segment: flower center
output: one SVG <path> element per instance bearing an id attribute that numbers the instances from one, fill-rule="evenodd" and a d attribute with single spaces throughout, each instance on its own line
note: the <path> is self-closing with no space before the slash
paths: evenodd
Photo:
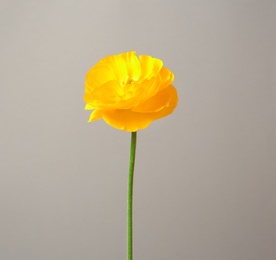
<path id="1" fill-rule="evenodd" d="M 128 76 L 127 77 L 122 83 L 123 85 L 127 85 L 132 83 L 133 80 Z"/>

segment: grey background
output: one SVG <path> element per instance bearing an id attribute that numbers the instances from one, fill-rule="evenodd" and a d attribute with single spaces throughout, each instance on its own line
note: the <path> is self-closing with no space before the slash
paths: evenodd
<path id="1" fill-rule="evenodd" d="M 87 1 L 49 1 L 12 1 L 1 1 L 0 22 L 1 37 L 0 46 L 0 73 L 1 77 L 0 116 L 1 120 L 0 149 L 0 260 L 86 260 L 126 259 L 126 204 L 128 159 L 130 134 L 111 128 L 102 121 L 88 124 L 89 111 L 84 111 L 83 84 L 86 72 L 100 59 L 108 55 L 132 50 L 160 58 L 175 74 L 175 84 L 179 94 L 179 105 L 173 115 L 155 122 L 148 128 L 138 133 L 137 161 L 136 165 L 134 211 L 134 259 L 183 260 L 276 260 L 276 162 L 275 116 L 276 112 L 275 36 L 276 14 L 275 1 L 233 0 L 161 1 L 151 0 L 133 1 L 129 0 Z"/>

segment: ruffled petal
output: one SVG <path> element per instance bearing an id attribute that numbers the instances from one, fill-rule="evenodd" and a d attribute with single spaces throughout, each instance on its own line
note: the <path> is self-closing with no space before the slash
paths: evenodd
<path id="1" fill-rule="evenodd" d="M 118 79 L 117 78 L 113 70 L 110 65 L 105 63 L 106 62 L 99 61 L 95 66 L 90 69 L 86 75 L 86 79 L 85 86 L 87 89 L 92 90 L 104 84 L 109 81 L 113 81 Z"/>
<path id="2" fill-rule="evenodd" d="M 159 92 L 154 96 L 143 103 L 132 109 L 132 111 L 136 112 L 145 113 L 153 112 L 157 112 L 161 110 L 166 107 L 170 106 L 171 103 L 177 103 L 178 99 L 177 92 L 174 86 L 170 85 L 170 86 Z"/>
<path id="3" fill-rule="evenodd" d="M 125 83 L 132 81 L 138 81 L 139 77 L 140 79 L 141 69 L 140 62 L 136 55 L 136 52 L 134 51 L 130 52 L 129 52 L 121 54 L 123 59 L 124 59 L 126 64 L 128 77 Z"/>
<path id="4" fill-rule="evenodd" d="M 140 81 L 144 80 L 145 79 L 149 79 L 154 76 L 157 76 L 163 65 L 163 63 L 160 59 L 154 58 L 150 56 L 144 55 L 140 55 L 139 58 L 141 66 L 141 72 Z"/>
<path id="5" fill-rule="evenodd" d="M 143 129 L 149 126 L 152 122 L 168 115 L 172 113 L 175 108 L 177 104 L 177 99 L 173 99 L 168 106 L 164 108 L 157 112 L 147 113 L 142 113 L 136 112 L 129 110 L 106 110 L 102 112 L 102 117 L 106 123 L 115 128 L 119 130 L 123 130 L 129 132 L 135 132 L 135 131 Z"/>
<path id="6" fill-rule="evenodd" d="M 96 108 L 107 107 L 105 106 L 111 107 L 118 102 L 119 102 L 124 92 L 122 91 L 121 87 L 117 81 L 109 81 L 102 85 L 92 90 L 92 91 L 87 88 L 85 89 L 84 100 L 84 101 L 92 106 L 92 107 Z"/>
<path id="7" fill-rule="evenodd" d="M 127 80 L 128 81 L 135 69 L 132 70 L 131 65 L 137 66 L 135 60 L 135 56 L 136 58 L 135 52 L 130 52 L 128 53 L 123 53 L 115 55 L 109 56 L 108 56 L 101 61 L 104 63 L 106 63 L 110 65 L 117 79 L 117 80 L 120 84 L 124 84 Z"/>
<path id="8" fill-rule="evenodd" d="M 141 103 L 145 101 L 153 96 L 157 93 L 159 89 L 161 84 L 161 80 L 160 77 L 152 77 L 152 78 L 144 80 L 143 82 L 139 83 L 134 83 L 132 84 L 136 84 L 136 89 L 139 90 L 140 90 L 139 96 L 140 102 Z"/>
<path id="9" fill-rule="evenodd" d="M 84 100 L 87 104 L 85 110 L 93 110 L 89 119 L 89 123 L 102 118 L 108 124 L 118 129 L 132 132 L 145 128 L 153 121 L 166 116 L 173 112 L 177 105 L 178 99 L 176 90 L 171 84 L 174 78 L 174 74 L 164 67 L 161 60 L 144 55 L 137 58 L 136 53 L 134 51 L 106 57 L 99 61 L 86 75 Z"/>
<path id="10" fill-rule="evenodd" d="M 160 75 L 162 83 L 160 85 L 159 91 L 160 91 L 165 88 L 169 86 L 174 80 L 174 74 L 168 69 L 164 67 L 160 70 L 159 76 Z"/>

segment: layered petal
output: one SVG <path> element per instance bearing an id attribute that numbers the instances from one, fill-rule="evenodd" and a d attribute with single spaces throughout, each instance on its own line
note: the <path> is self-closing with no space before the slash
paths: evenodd
<path id="1" fill-rule="evenodd" d="M 145 103 L 140 104 L 136 107 L 132 108 L 132 111 L 137 112 L 144 113 L 157 112 L 165 108 L 165 107 L 169 107 L 172 104 L 177 104 L 178 100 L 177 92 L 174 86 L 170 85 L 170 86 L 157 93 L 157 94 L 152 97 L 144 102 Z"/>
<path id="2" fill-rule="evenodd" d="M 129 110 L 106 110 L 102 111 L 102 117 L 106 123 L 115 128 L 119 130 L 123 130 L 129 132 L 134 132 L 138 130 L 143 129 L 149 126 L 152 122 L 168 115 L 172 113 L 175 108 L 177 104 L 177 100 L 172 100 L 172 102 L 167 106 L 156 112 L 146 113 L 142 113 Z"/>
<path id="3" fill-rule="evenodd" d="M 160 91 L 170 85 L 174 80 L 174 74 L 168 69 L 164 67 L 161 68 L 163 69 L 161 69 L 159 74 L 161 79 L 161 83 L 162 82 L 160 85 L 159 90 Z"/>
<path id="4" fill-rule="evenodd" d="M 94 107 L 104 107 L 108 106 L 109 107 L 115 104 L 122 99 L 121 98 L 121 97 L 124 93 L 121 88 L 118 82 L 114 80 L 112 81 L 106 82 L 106 83 L 92 90 L 90 90 L 87 86 L 85 90 L 84 101 Z M 86 87 L 87 83 L 85 83 Z"/>
<path id="5" fill-rule="evenodd" d="M 88 121 L 91 122 L 102 118 L 108 124 L 118 129 L 130 132 L 145 128 L 153 121 L 168 115 L 173 112 L 178 103 L 177 90 L 170 84 L 174 81 L 174 76 L 172 72 L 163 66 L 163 62 L 161 60 L 144 55 L 142 55 L 137 58 L 136 53 L 133 51 L 116 55 L 106 57 L 98 62 L 94 67 L 90 69 L 86 76 L 84 99 L 86 103 L 85 109 L 93 110 Z"/>
<path id="6" fill-rule="evenodd" d="M 152 77 L 149 79 L 147 79 L 141 82 L 133 83 L 138 91 L 139 90 L 140 90 L 139 95 L 140 103 L 142 103 L 156 94 L 158 91 L 162 82 L 160 77 Z"/>
<path id="7" fill-rule="evenodd" d="M 105 83 L 112 80 L 116 80 L 116 78 L 113 71 L 109 68 L 109 66 L 102 64 L 104 65 L 97 65 L 91 69 L 90 70 L 87 74 L 86 77 L 86 87 L 92 90 Z"/>
<path id="8" fill-rule="evenodd" d="M 149 79 L 154 76 L 157 76 L 163 65 L 163 63 L 160 59 L 154 58 L 150 56 L 144 55 L 140 55 L 139 58 L 141 66 L 141 72 L 140 81 L 147 79 Z"/>
<path id="9" fill-rule="evenodd" d="M 100 61 L 104 64 L 105 64 L 109 65 L 115 76 L 117 81 L 120 83 L 124 82 L 127 78 L 128 77 L 128 73 L 127 69 L 126 62 L 122 54 L 117 54 L 119 55 L 108 56 Z"/>
<path id="10" fill-rule="evenodd" d="M 133 81 L 138 81 L 139 77 L 140 79 L 141 69 L 140 62 L 137 57 L 135 51 L 131 51 L 133 52 L 129 52 L 121 54 L 123 59 L 125 60 L 127 71 L 127 77 L 128 77 L 125 82 L 126 83 Z"/>

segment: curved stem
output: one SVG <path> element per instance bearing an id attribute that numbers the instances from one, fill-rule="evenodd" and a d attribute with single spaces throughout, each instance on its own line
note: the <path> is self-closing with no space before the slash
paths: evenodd
<path id="1" fill-rule="evenodd" d="M 132 260 L 133 258 L 133 235 L 132 218 L 133 198 L 133 181 L 134 173 L 135 159 L 137 132 L 133 132 L 132 131 L 131 136 L 130 156 L 129 167 L 128 188 L 128 260 Z"/>

